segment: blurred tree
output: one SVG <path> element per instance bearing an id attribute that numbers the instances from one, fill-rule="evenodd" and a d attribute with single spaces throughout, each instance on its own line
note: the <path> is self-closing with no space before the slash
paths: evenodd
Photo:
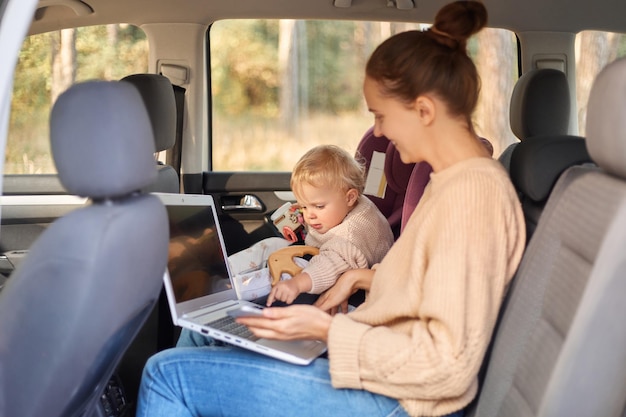
<path id="1" fill-rule="evenodd" d="M 585 129 L 587 109 L 587 102 L 592 85 L 598 73 L 610 62 L 616 59 L 618 55 L 618 48 L 620 41 L 625 37 L 621 34 L 593 31 L 583 31 L 577 37 L 576 58 L 576 97 L 578 112 L 578 119 L 579 135 L 585 136 Z"/>
<path id="2" fill-rule="evenodd" d="M 484 29 L 471 40 L 468 49 L 476 65 L 481 78 L 481 91 L 477 110 L 475 115 L 476 129 L 478 134 L 488 139 L 494 148 L 494 158 L 498 156 L 508 145 L 516 140 L 510 129 L 509 114 L 509 104 L 512 91 L 517 78 L 517 52 L 514 46 L 516 42 L 512 33 L 506 30 L 492 29 Z M 503 69 L 511 69 L 504 72 Z"/>
<path id="3" fill-rule="evenodd" d="M 109 54 L 108 59 L 111 59 L 113 55 L 117 48 L 118 42 L 118 37 L 119 25 L 111 24 L 106 26 L 106 50 Z M 114 75 L 112 71 L 112 65 L 108 65 L 105 67 L 105 71 L 104 75 L 105 79 L 113 79 Z"/>
<path id="4" fill-rule="evenodd" d="M 12 98 L 12 109 L 10 117 L 10 127 L 18 129 L 32 122 L 32 115 L 42 108 L 50 105 L 49 94 L 49 76 L 51 69 L 50 47 L 54 33 L 27 37 L 24 42 L 14 75 L 14 86 Z"/>
<path id="5" fill-rule="evenodd" d="M 51 85 L 51 92 L 50 96 L 51 104 L 55 102 L 58 96 L 74 83 L 76 75 L 76 29 L 66 29 L 54 33 L 51 37 L 51 58 L 52 62 Z"/>
<path id="6" fill-rule="evenodd" d="M 217 21 L 210 28 L 211 58 L 211 74 L 213 110 L 222 114 L 232 116 L 246 114 L 264 117 L 276 117 L 278 113 L 278 86 L 279 82 L 278 67 L 278 20 L 249 20 L 233 21 Z"/>
<path id="7" fill-rule="evenodd" d="M 134 73 L 142 73 L 148 71 L 148 44 L 144 33 L 141 29 L 131 25 L 104 25 L 81 28 L 77 29 L 76 47 L 77 53 L 77 60 L 76 81 L 83 81 L 92 79 L 115 80 Z"/>
<path id="8" fill-rule="evenodd" d="M 5 154 L 5 173 L 53 173 L 55 169 L 51 159 L 48 138 L 48 121 L 50 109 L 56 97 L 74 82 L 90 79 L 118 79 L 135 72 L 146 72 L 148 68 L 148 47 L 145 35 L 141 29 L 128 25 L 112 25 L 80 28 L 30 36 L 24 41 L 15 73 L 7 146 Z"/>
<path id="9" fill-rule="evenodd" d="M 299 56 L 298 52 L 299 40 L 298 31 L 296 27 L 296 20 L 288 19 L 281 19 L 279 23 L 278 54 L 278 71 L 280 82 L 279 89 L 280 93 L 279 98 L 279 113 L 281 126 L 292 136 L 297 136 L 295 131 L 299 118 L 300 101 L 299 98 Z"/>
<path id="10" fill-rule="evenodd" d="M 338 114 L 349 112 L 360 111 L 362 102 L 362 78 L 366 58 L 371 51 L 372 47 L 366 40 L 362 24 L 354 22 L 307 21 L 308 63 L 309 106 L 312 112 Z"/>

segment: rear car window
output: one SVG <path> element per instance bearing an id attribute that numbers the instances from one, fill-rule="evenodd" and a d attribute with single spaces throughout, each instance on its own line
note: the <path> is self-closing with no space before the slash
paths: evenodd
<path id="1" fill-rule="evenodd" d="M 290 171 L 298 158 L 308 149 L 321 143 L 332 143 L 354 152 L 362 135 L 373 123 L 373 117 L 368 113 L 362 94 L 362 86 L 365 64 L 374 48 L 391 35 L 408 30 L 421 30 L 429 26 L 414 23 L 293 20 L 225 20 L 214 23 L 210 30 L 210 59 L 212 142 L 212 169 L 219 171 L 255 170 L 260 171 Z M 511 91 L 518 77 L 517 46 L 515 35 L 508 30 L 486 29 L 469 42 L 469 52 L 476 63 L 482 78 L 482 99 L 476 114 L 476 127 L 479 135 L 488 138 L 494 146 L 494 155 L 514 140 L 508 122 L 508 110 Z"/>
<path id="2" fill-rule="evenodd" d="M 24 42 L 15 73 L 4 169 L 4 174 L 48 174 L 57 172 L 50 153 L 48 126 L 49 116 L 52 105 L 58 96 L 73 83 L 90 79 L 117 80 L 129 74 L 148 72 L 148 43 L 143 30 L 131 25 L 117 24 L 116 25 L 96 26 L 72 29 L 29 36 Z"/>

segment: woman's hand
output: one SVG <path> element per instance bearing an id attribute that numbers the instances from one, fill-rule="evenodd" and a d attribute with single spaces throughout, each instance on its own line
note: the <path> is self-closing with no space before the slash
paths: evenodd
<path id="1" fill-rule="evenodd" d="M 321 294 L 317 301 L 314 304 L 316 307 L 333 315 L 339 312 L 347 313 L 348 309 L 348 300 L 351 295 L 355 293 L 358 289 L 369 290 L 374 272 L 374 270 L 368 269 L 355 269 L 347 271 L 339 277 L 335 284 L 325 292 Z"/>
<path id="2" fill-rule="evenodd" d="M 306 305 L 298 304 L 285 307 L 264 308 L 262 317 L 239 317 L 236 322 L 246 325 L 257 337 L 280 340 L 318 340 L 327 341 L 330 324 L 332 317 L 323 311 L 311 305 Z"/>

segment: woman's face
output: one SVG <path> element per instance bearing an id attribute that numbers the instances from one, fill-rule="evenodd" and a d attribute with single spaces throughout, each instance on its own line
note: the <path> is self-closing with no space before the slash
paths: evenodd
<path id="1" fill-rule="evenodd" d="M 386 96 L 381 93 L 380 87 L 378 82 L 366 76 L 364 84 L 364 95 L 370 112 L 372 112 L 375 118 L 374 135 L 378 137 L 384 135 L 393 143 L 399 152 L 401 159 L 404 163 L 421 162 L 423 159 L 420 149 L 420 145 L 421 123 L 419 123 L 418 114 L 415 108 L 395 98 Z"/>

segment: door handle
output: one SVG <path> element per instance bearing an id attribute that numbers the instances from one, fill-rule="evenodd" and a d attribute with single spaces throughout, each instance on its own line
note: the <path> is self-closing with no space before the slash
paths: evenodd
<path id="1" fill-rule="evenodd" d="M 238 204 L 222 205 L 222 210 L 227 211 L 249 210 L 254 211 L 263 211 L 263 206 L 257 197 L 253 195 L 245 194 L 247 195 L 242 196 Z"/>

